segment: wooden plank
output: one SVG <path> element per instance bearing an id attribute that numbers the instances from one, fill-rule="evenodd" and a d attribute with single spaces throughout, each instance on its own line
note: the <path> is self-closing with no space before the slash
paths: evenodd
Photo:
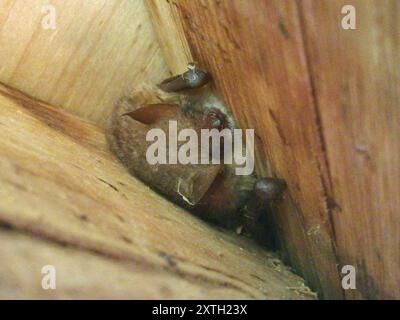
<path id="1" fill-rule="evenodd" d="M 169 1 L 170 6 L 179 13 L 179 17 L 170 14 L 171 23 L 183 24 L 185 35 L 192 51 L 193 57 L 210 71 L 214 79 L 215 91 L 222 95 L 243 128 L 254 128 L 256 135 L 257 167 L 260 175 L 274 174 L 287 180 L 289 188 L 283 203 L 276 208 L 275 221 L 277 232 L 281 240 L 283 251 L 287 253 L 289 262 L 306 278 L 309 284 L 326 298 L 343 298 L 338 269 L 328 203 L 329 188 L 326 164 L 323 152 L 316 109 L 312 94 L 307 62 L 305 54 L 298 8 L 295 1 L 231 1 L 191 1 Z M 163 49 L 175 51 L 177 43 L 174 39 L 170 39 L 170 49 L 165 44 Z M 148 0 L 154 6 L 160 2 Z M 160 24 L 156 20 L 155 27 Z"/>
<path id="2" fill-rule="evenodd" d="M 183 26 L 181 23 L 177 23 L 179 20 L 179 13 L 175 5 L 171 5 L 168 1 L 162 0 L 145 1 L 150 14 L 150 18 L 152 22 L 167 64 L 173 74 L 178 74 L 187 70 L 187 65 L 189 62 L 193 62 L 193 58 L 183 30 Z"/>
<path id="3" fill-rule="evenodd" d="M 55 0 L 50 3 L 55 9 L 56 29 L 45 29 L 42 25 L 49 16 L 49 11 L 45 11 L 49 4 L 49 0 L 13 0 L 0 2 L 0 81 L 39 99 L 73 112 L 78 115 L 102 125 L 105 124 L 113 105 L 125 92 L 143 81 L 158 82 L 169 74 L 157 41 L 143 0 L 101 0 L 93 1 L 71 0 Z"/>
<path id="4" fill-rule="evenodd" d="M 72 115 L 27 97 L 4 86 L 0 87 L 0 222 L 32 234 L 47 238 L 52 241 L 77 247 L 106 256 L 112 259 L 152 269 L 165 270 L 170 276 L 160 275 L 175 293 L 181 285 L 189 288 L 184 297 L 198 297 L 290 299 L 314 298 L 313 294 L 304 285 L 302 279 L 291 272 L 271 253 L 267 252 L 248 239 L 215 228 L 203 222 L 160 196 L 129 174 L 108 150 L 103 130 Z M 158 298 L 165 297 L 157 294 L 158 283 L 149 272 L 141 283 Z M 201 288 L 206 292 L 202 297 L 196 288 Z M 175 287 L 176 276 L 182 279 Z M 140 296 L 140 286 L 134 296 Z M 66 261 L 65 269 L 72 262 Z M 8 260 L 1 259 L 3 265 Z M 177 296 L 171 292 L 171 298 Z"/>
<path id="5" fill-rule="evenodd" d="M 302 8 L 308 52 L 319 112 L 321 116 L 321 127 L 325 140 L 326 153 L 329 165 L 330 179 L 332 187 L 333 219 L 340 265 L 354 265 L 357 273 L 357 290 L 348 290 L 345 295 L 349 298 L 359 298 L 378 299 L 400 298 L 400 196 L 400 145 L 399 141 L 400 133 L 400 69 L 400 2 L 395 0 L 375 1 L 302 1 Z M 345 5 L 353 5 L 356 9 L 356 30 L 344 30 L 341 26 L 341 8 Z"/>
<path id="6" fill-rule="evenodd" d="M 238 299 L 247 299 L 247 295 L 231 288 L 224 289 L 215 283 L 211 283 L 207 286 L 197 281 L 188 281 L 170 272 L 165 268 L 139 263 L 132 263 L 128 261 L 120 261 L 91 252 L 61 245 L 54 242 L 22 234 L 14 231 L 0 229 L 0 258 L 4 263 L 0 263 L 0 273 L 2 281 L 0 283 L 0 299 L 188 299 L 223 299 L 227 294 Z M 44 275 L 41 271 L 44 266 L 53 266 L 56 273 L 56 290 L 43 290 L 41 285 Z"/>

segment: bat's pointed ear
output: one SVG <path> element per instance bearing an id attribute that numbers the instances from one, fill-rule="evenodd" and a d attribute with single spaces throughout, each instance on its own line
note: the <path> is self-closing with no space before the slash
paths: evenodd
<path id="1" fill-rule="evenodd" d="M 146 104 L 135 110 L 127 113 L 123 114 L 123 116 L 128 116 L 141 123 L 149 125 L 157 122 L 164 118 L 177 118 L 178 114 L 180 111 L 180 107 L 175 104 Z"/>
<path id="2" fill-rule="evenodd" d="M 166 79 L 157 86 L 162 90 L 166 92 L 178 92 L 184 90 L 190 89 L 199 88 L 210 82 L 211 78 L 209 73 L 204 70 L 198 69 L 195 63 L 189 63 L 187 71 L 179 75 L 174 76 Z"/>

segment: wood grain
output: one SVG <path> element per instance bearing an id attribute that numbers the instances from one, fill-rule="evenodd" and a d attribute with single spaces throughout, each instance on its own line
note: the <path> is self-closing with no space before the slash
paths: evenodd
<path id="1" fill-rule="evenodd" d="M 357 290 L 348 290 L 345 295 L 349 298 L 380 299 L 400 298 L 400 145 L 399 139 L 400 135 L 400 69 L 400 2 L 392 0 L 378 1 L 303 1 L 302 8 L 309 59 L 321 122 L 330 174 L 332 213 L 340 265 L 354 265 L 357 272 Z M 356 8 L 357 30 L 345 30 L 340 27 L 342 5 L 351 4 Z"/>
<path id="2" fill-rule="evenodd" d="M 10 266 L 7 261 L 27 263 L 36 269 L 46 257 L 51 256 L 61 271 L 68 273 L 75 259 L 78 264 L 89 257 L 83 267 L 97 265 L 108 274 L 131 266 L 131 270 L 122 271 L 121 278 L 127 280 L 127 285 L 139 277 L 143 279 L 137 283 L 136 291 L 124 285 L 120 285 L 131 297 L 178 298 L 255 298 L 278 299 L 314 299 L 314 295 L 304 284 L 301 278 L 293 274 L 272 254 L 260 248 L 248 239 L 216 229 L 169 202 L 132 177 L 108 150 L 103 130 L 68 113 L 32 99 L 6 87 L 0 86 L 0 163 L 0 223 L 8 225 L 34 237 L 39 236 L 53 242 L 71 246 L 76 249 L 61 249 L 55 245 L 6 234 L 6 246 L 0 250 L 2 277 L 8 278 L 5 286 L 0 285 L 1 296 L 9 296 L 28 297 L 37 293 L 36 285 L 23 266 L 19 266 L 14 278 L 10 278 Z M 64 279 L 59 297 L 91 297 L 94 293 L 90 287 L 82 293 L 67 293 L 65 287 L 79 288 L 83 285 Z M 15 291 L 15 282 L 21 281 L 18 286 L 27 286 L 26 295 Z M 111 297 L 112 291 L 97 291 L 97 297 Z M 87 285 L 94 285 L 97 275 L 87 276 Z M 22 253 L 31 249 L 31 260 Z M 168 289 L 169 295 L 160 291 L 161 285 Z M 10 251 L 14 246 L 18 249 L 14 257 Z M 106 290 L 106 286 L 98 285 L 97 290 Z M 93 257 L 94 254 L 105 256 L 109 259 Z M 89 272 L 83 272 L 79 277 L 84 279 Z M 91 252 L 79 253 L 77 249 Z M 185 288 L 184 292 L 177 293 L 181 288 Z"/>
<path id="3" fill-rule="evenodd" d="M 247 299 L 247 295 L 230 288 L 221 288 L 218 284 L 212 283 L 205 285 L 197 281 L 188 281 L 162 267 L 126 261 L 119 261 L 99 254 L 69 246 L 61 245 L 51 241 L 29 236 L 16 231 L 0 229 L 0 259 L 8 263 L 0 263 L 0 270 L 1 280 L 0 287 L 0 299 L 141 299 L 223 299 L 227 294 L 238 299 Z M 49 265 L 54 266 L 56 273 L 56 290 L 43 290 L 41 286 L 42 279 L 44 276 L 41 272 L 43 267 Z"/>
<path id="4" fill-rule="evenodd" d="M 193 58 L 183 30 L 183 26 L 180 22 L 179 17 L 179 13 L 176 6 L 172 5 L 167 1 L 163 0 L 147 0 L 146 3 L 150 14 L 150 18 L 152 22 L 167 64 L 173 74 L 178 74 L 186 71 L 188 62 L 193 62 Z"/>
<path id="5" fill-rule="evenodd" d="M 212 73 L 216 92 L 222 95 L 243 128 L 254 128 L 257 139 L 257 168 L 260 175 L 275 175 L 285 179 L 288 183 L 289 189 L 282 204 L 277 208 L 275 217 L 276 231 L 280 238 L 283 251 L 288 254 L 288 261 L 307 279 L 309 284 L 326 298 L 343 298 L 338 270 L 331 223 L 328 211 L 326 188 L 324 182 L 327 172 L 313 98 L 302 36 L 298 8 L 295 1 L 187 1 L 168 1 L 178 12 L 180 16 L 170 15 L 171 20 L 182 25 L 194 57 Z M 171 38 L 171 47 L 177 43 Z"/>
<path id="6" fill-rule="evenodd" d="M 105 124 L 114 103 L 127 91 L 131 90 L 133 86 L 144 81 L 157 82 L 169 75 L 155 35 L 143 0 L 56 0 L 50 1 L 56 11 L 56 29 L 43 29 L 42 22 L 48 14 L 42 9 L 50 3 L 46 0 L 8 0 L 0 2 L 0 81 L 48 103 L 65 109 L 101 125 Z"/>

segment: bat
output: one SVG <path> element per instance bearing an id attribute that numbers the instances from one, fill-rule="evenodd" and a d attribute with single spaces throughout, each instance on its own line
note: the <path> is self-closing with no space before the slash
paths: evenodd
<path id="1" fill-rule="evenodd" d="M 220 163 L 150 163 L 146 155 L 153 142 L 146 139 L 151 129 L 159 129 L 165 132 L 171 143 L 171 120 L 176 124 L 176 130 L 192 129 L 200 136 L 203 129 L 216 129 L 219 133 L 226 129 L 232 131 L 239 128 L 234 118 L 222 102 L 212 92 L 208 85 L 212 79 L 209 73 L 198 68 L 192 62 L 185 73 L 166 79 L 157 85 L 145 84 L 133 91 L 129 96 L 122 99 L 115 105 L 107 132 L 107 138 L 111 149 L 130 172 L 156 191 L 177 204 L 187 209 L 203 219 L 230 229 L 242 227 L 246 233 L 258 238 L 265 238 L 265 228 L 262 222 L 271 202 L 281 198 L 282 193 L 286 187 L 285 181 L 278 178 L 257 178 L 256 173 L 245 175 L 238 175 L 235 170 L 239 166 L 237 162 L 224 163 L 224 155 L 221 155 Z M 159 153 L 169 154 L 171 147 L 168 142 Z M 188 141 L 177 141 L 177 148 L 187 147 Z M 225 140 L 220 146 L 222 150 L 228 142 Z M 211 153 L 211 148 L 207 152 Z"/>

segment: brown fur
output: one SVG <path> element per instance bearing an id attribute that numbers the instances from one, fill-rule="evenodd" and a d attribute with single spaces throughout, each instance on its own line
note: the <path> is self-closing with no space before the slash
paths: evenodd
<path id="1" fill-rule="evenodd" d="M 146 141 L 146 133 L 152 128 L 162 128 L 168 136 L 168 120 L 176 120 L 178 124 L 178 129 L 191 128 L 199 132 L 204 126 L 204 115 L 210 107 L 211 101 L 213 107 L 217 106 L 223 113 L 227 112 L 215 97 L 191 98 L 184 94 L 166 93 L 153 86 L 146 86 L 137 90 L 117 104 L 112 116 L 108 137 L 111 148 L 129 170 L 133 174 L 153 188 L 175 202 L 190 209 L 203 218 L 217 223 L 226 227 L 235 227 L 241 224 L 241 209 L 249 198 L 256 180 L 254 175 L 248 176 L 237 176 L 234 172 L 235 165 L 201 165 L 162 164 L 150 165 L 147 161 L 145 156 L 147 148 L 153 143 Z M 148 112 L 142 107 L 151 108 L 149 104 L 158 104 L 159 112 Z M 174 109 L 167 112 L 163 105 L 179 105 L 181 109 Z M 136 117 L 141 119 L 142 123 L 125 114 L 138 110 Z M 236 125 L 233 120 L 229 120 L 228 127 L 232 128 Z M 164 113 L 164 117 L 160 117 L 160 112 Z"/>

